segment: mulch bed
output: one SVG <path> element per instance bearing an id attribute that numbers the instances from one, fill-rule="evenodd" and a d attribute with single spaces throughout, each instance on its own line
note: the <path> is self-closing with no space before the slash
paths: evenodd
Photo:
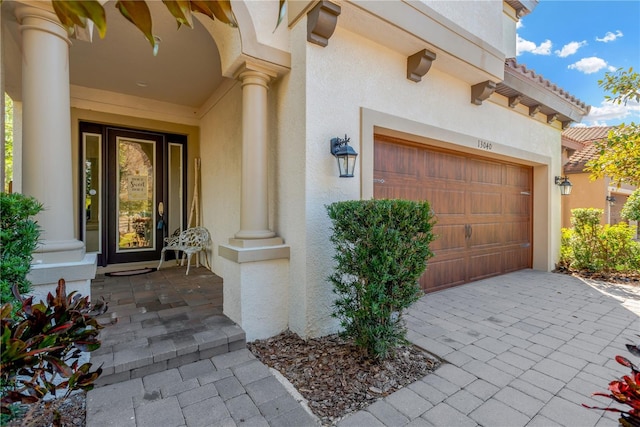
<path id="1" fill-rule="evenodd" d="M 319 338 L 304 340 L 294 333 L 287 331 L 277 336 L 264 340 L 255 341 L 248 344 L 249 349 L 263 363 L 279 371 L 300 393 L 307 401 L 308 406 L 320 419 L 323 424 L 328 425 L 334 424 L 346 415 L 364 408 L 379 399 L 425 376 L 437 368 L 441 362 L 434 356 L 415 346 L 400 347 L 394 357 L 379 363 L 363 356 L 362 352 L 352 343 L 341 338 L 337 335 L 331 335 Z"/>

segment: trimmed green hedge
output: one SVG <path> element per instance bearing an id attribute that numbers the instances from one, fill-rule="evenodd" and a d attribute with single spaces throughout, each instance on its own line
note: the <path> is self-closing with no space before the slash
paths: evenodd
<path id="1" fill-rule="evenodd" d="M 354 339 L 355 343 L 366 351 L 369 356 L 380 359 L 390 356 L 398 345 L 405 343 L 406 328 L 402 319 L 402 312 L 422 295 L 418 280 L 426 268 L 427 260 L 433 256 L 430 246 L 435 237 L 432 231 L 435 223 L 434 215 L 428 202 L 418 202 L 403 200 L 360 200 L 334 203 L 326 207 L 333 226 L 331 240 L 335 248 L 334 258 L 337 263 L 335 271 L 329 278 L 336 296 L 333 315 L 340 320 L 345 335 Z"/>
<path id="2" fill-rule="evenodd" d="M 11 288 L 16 283 L 21 294 L 27 293 L 30 289 L 30 282 L 25 278 L 31 267 L 32 255 L 37 246 L 40 235 L 40 227 L 32 218 L 44 208 L 36 199 L 17 193 L 9 194 L 0 192 L 0 295 L 3 303 L 15 300 Z"/>

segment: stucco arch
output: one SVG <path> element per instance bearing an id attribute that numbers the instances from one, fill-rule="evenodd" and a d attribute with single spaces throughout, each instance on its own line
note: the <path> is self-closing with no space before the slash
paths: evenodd
<path id="1" fill-rule="evenodd" d="M 211 35 L 217 46 L 220 54 L 222 75 L 232 79 L 242 65 L 248 61 L 257 62 L 275 71 L 279 74 L 286 73 L 290 68 L 291 63 L 290 54 L 282 38 L 259 38 L 260 29 L 256 25 L 253 17 L 262 11 L 254 10 L 255 6 L 250 6 L 247 1 L 241 0 L 232 2 L 232 8 L 238 24 L 238 29 L 222 23 L 217 20 L 213 21 L 206 17 L 199 14 L 194 14 Z M 285 25 L 281 28 L 277 31 L 288 31 Z M 268 2 L 277 9 L 277 2 Z M 277 17 L 277 10 L 273 16 Z"/>

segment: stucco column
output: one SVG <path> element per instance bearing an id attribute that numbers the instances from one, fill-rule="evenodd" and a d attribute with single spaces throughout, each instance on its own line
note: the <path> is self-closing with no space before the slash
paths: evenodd
<path id="1" fill-rule="evenodd" d="M 268 193 L 267 144 L 268 140 L 267 125 L 267 104 L 268 86 L 271 76 L 264 72 L 255 69 L 245 68 L 238 75 L 242 89 L 242 168 L 240 230 L 235 235 L 235 240 L 229 243 L 235 244 L 240 242 L 236 240 L 269 239 L 274 237 L 275 233 L 269 229 L 268 214 Z"/>
<path id="2" fill-rule="evenodd" d="M 73 262 L 83 260 L 85 253 L 84 244 L 74 238 L 73 194 L 69 76 L 69 41 L 66 30 L 62 27 L 53 12 L 39 7 L 19 3 L 16 7 L 16 16 L 19 22 L 22 36 L 22 94 L 23 108 L 22 112 L 23 164 L 23 193 L 34 197 L 44 205 L 44 211 L 36 217 L 42 228 L 41 243 L 34 256 L 35 263 L 46 263 Z"/>

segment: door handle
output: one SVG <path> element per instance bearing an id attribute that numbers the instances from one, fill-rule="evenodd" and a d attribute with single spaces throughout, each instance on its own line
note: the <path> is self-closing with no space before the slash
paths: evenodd
<path id="1" fill-rule="evenodd" d="M 466 240 L 469 236 L 469 225 L 467 224 L 465 224 L 464 229 L 464 236 Z"/>
<path id="2" fill-rule="evenodd" d="M 473 226 L 469 225 L 469 240 L 472 236 L 472 227 Z"/>

